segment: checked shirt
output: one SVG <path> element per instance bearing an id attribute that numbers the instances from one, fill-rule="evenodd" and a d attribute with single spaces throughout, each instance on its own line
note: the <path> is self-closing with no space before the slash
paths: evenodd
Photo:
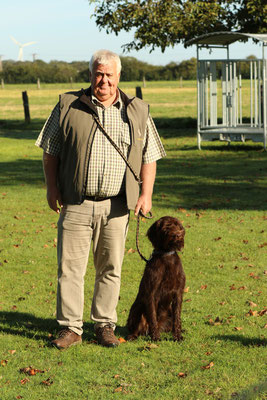
<path id="1" fill-rule="evenodd" d="M 86 195 L 91 196 L 98 195 L 102 197 L 108 197 L 115 196 L 121 193 L 125 190 L 125 176 L 126 166 L 125 162 L 115 149 L 103 134 L 99 128 L 97 128 L 92 145 L 91 153 L 89 162 Z M 128 157 L 131 143 L 130 132 L 125 107 L 119 96 L 115 102 L 110 107 L 106 108 L 99 102 L 96 97 L 92 96 L 92 100 L 96 107 L 100 121 L 108 133 L 126 157 Z M 43 149 L 45 152 L 54 156 L 58 156 L 60 152 L 60 142 L 59 138 L 60 132 L 59 122 L 60 114 L 60 110 L 59 103 L 57 103 L 39 135 L 35 144 Z M 143 146 L 143 164 L 154 162 L 166 155 L 164 149 L 153 121 L 149 114 L 147 123 L 145 136 Z"/>

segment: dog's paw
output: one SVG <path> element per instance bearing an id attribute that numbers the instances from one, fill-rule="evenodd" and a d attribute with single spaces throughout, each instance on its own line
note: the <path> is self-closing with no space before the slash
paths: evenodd
<path id="1" fill-rule="evenodd" d="M 158 334 L 151 334 L 150 336 L 152 341 L 160 341 L 161 339 L 160 340 L 160 335 Z"/>
<path id="2" fill-rule="evenodd" d="M 174 335 L 173 338 L 174 341 L 177 342 L 182 341 L 184 339 L 182 335 Z"/>
<path id="3" fill-rule="evenodd" d="M 131 334 L 127 336 L 126 340 L 129 341 L 133 341 L 137 339 L 137 336 L 133 334 Z"/>

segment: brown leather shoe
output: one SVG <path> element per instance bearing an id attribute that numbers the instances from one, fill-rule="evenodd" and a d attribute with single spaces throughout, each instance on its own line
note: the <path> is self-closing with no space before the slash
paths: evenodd
<path id="1" fill-rule="evenodd" d="M 58 338 L 52 341 L 51 340 L 51 344 L 61 350 L 61 349 L 65 349 L 69 347 L 74 345 L 79 344 L 82 342 L 82 337 L 71 330 L 67 328 L 66 328 L 62 330 L 61 330 L 58 335 Z"/>
<path id="2" fill-rule="evenodd" d="M 117 347 L 120 343 L 119 341 L 114 334 L 113 328 L 109 325 L 105 325 L 105 326 L 97 328 L 96 331 L 96 335 L 98 344 L 99 344 L 106 347 Z"/>

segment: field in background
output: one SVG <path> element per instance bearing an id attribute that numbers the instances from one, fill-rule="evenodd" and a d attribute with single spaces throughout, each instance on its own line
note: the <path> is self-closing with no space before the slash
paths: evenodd
<path id="1" fill-rule="evenodd" d="M 161 342 L 154 344 L 146 337 L 132 343 L 122 343 L 117 350 L 105 349 L 96 345 L 90 313 L 94 276 L 93 260 L 90 256 L 85 282 L 84 344 L 62 352 L 48 346 L 50 337 L 56 333 L 55 311 L 56 303 L 56 255 L 57 217 L 47 206 L 41 159 L 43 153 L 33 145 L 39 131 L 57 100 L 58 94 L 72 89 L 66 85 L 41 85 L 41 91 L 32 85 L 6 86 L 5 90 L 0 90 L 0 277 L 0 399 L 51 400 L 89 400 L 126 398 L 140 400 L 250 399 L 263 400 L 267 395 L 265 354 L 266 340 L 267 201 L 266 196 L 267 174 L 267 155 L 262 146 L 251 143 L 229 145 L 217 142 L 204 144 L 202 152 L 197 150 L 196 139 L 196 91 L 195 82 L 173 82 L 147 82 L 147 87 L 143 89 L 144 100 L 151 104 L 151 111 L 167 152 L 167 157 L 159 162 L 153 200 L 154 220 L 164 215 L 177 216 L 186 228 L 185 247 L 181 255 L 187 279 L 182 316 L 184 342 L 177 344 L 172 341 L 171 335 L 164 335 Z M 123 268 L 121 292 L 118 308 L 117 337 L 127 337 L 125 325 L 130 307 L 136 295 L 144 266 L 135 248 L 136 218 L 131 215 Z M 152 250 L 145 234 L 152 221 L 143 220 L 141 224 L 140 241 L 141 250 L 147 258 Z M 28 91 L 32 120 L 32 124 L 25 124 L 21 96 L 23 89 Z M 122 83 L 121 88 L 130 94 L 134 94 L 136 83 Z M 32 376 L 20 371 L 29 366 L 38 371 Z M 81 87 L 73 84 L 73 89 Z"/>

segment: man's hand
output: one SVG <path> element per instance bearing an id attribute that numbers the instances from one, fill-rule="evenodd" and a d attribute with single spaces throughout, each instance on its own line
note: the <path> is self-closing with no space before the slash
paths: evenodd
<path id="1" fill-rule="evenodd" d="M 152 206 L 152 199 L 153 187 L 155 179 L 156 171 L 156 162 L 154 162 L 147 164 L 143 164 L 141 168 L 141 174 L 140 174 L 142 182 L 142 187 L 141 194 L 137 202 L 135 209 L 135 215 L 137 216 L 140 210 L 145 215 L 151 210 Z"/>
<path id="2" fill-rule="evenodd" d="M 58 213 L 60 213 L 60 209 L 61 209 L 63 205 L 60 192 L 57 186 L 57 173 L 58 161 L 58 157 L 56 157 L 44 152 L 43 157 L 43 165 L 45 176 L 47 187 L 47 199 L 49 207 L 54 211 Z"/>
<path id="3" fill-rule="evenodd" d="M 60 213 L 60 209 L 64 206 L 63 205 L 59 189 L 56 187 L 51 188 L 47 187 L 47 200 L 48 204 L 51 209 L 59 214 Z"/>
<path id="4" fill-rule="evenodd" d="M 143 194 L 142 196 L 142 193 L 138 200 L 135 209 L 135 213 L 136 217 L 138 215 L 140 210 L 145 215 L 150 211 L 152 207 L 152 203 L 151 196 L 149 195 L 147 196 Z"/>

